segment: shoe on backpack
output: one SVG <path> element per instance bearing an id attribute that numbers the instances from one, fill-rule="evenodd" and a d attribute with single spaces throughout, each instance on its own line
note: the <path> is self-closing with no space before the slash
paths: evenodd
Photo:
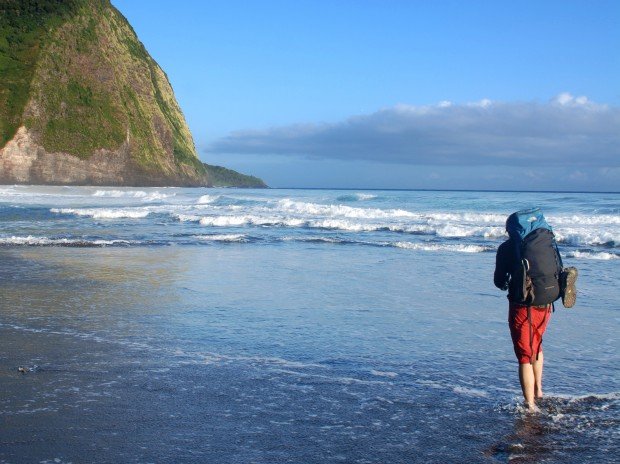
<path id="1" fill-rule="evenodd" d="M 562 270 L 561 286 L 562 290 L 561 294 L 563 306 L 566 308 L 570 308 L 573 307 L 576 301 L 577 292 L 576 287 L 576 281 L 578 274 L 578 270 L 574 267 L 569 267 Z"/>

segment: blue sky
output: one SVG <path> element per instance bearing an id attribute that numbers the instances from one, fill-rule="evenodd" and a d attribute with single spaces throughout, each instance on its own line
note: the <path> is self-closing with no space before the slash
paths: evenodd
<path id="1" fill-rule="evenodd" d="M 192 131 L 199 155 L 206 162 L 261 176 L 272 187 L 539 189 L 620 191 L 620 27 L 620 1 L 320 1 L 217 1 L 111 0 L 128 19 L 141 40 L 168 75 Z"/>

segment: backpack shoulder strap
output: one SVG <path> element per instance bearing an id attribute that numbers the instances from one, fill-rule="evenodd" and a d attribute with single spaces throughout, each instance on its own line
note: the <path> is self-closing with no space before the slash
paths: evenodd
<path id="1" fill-rule="evenodd" d="M 557 243 L 554 235 L 553 239 L 553 243 L 556 251 L 559 264 L 560 268 L 560 272 L 564 269 L 562 258 L 558 248 Z"/>

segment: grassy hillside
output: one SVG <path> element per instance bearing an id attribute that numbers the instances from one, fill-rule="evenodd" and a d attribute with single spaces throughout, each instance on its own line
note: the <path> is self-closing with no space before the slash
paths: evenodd
<path id="1" fill-rule="evenodd" d="M 76 0 L 41 0 L 35 1 L 13 0 L 0 0 L 0 83 L 0 148 L 4 146 L 14 135 L 21 123 L 24 109 L 29 98 L 30 87 L 35 71 L 40 51 L 45 45 L 50 33 L 76 12 L 78 4 Z"/>
<path id="2" fill-rule="evenodd" d="M 258 177 L 242 174 L 232 170 L 219 166 L 204 164 L 210 183 L 214 187 L 228 187 L 251 188 L 267 188 L 267 185 Z"/>

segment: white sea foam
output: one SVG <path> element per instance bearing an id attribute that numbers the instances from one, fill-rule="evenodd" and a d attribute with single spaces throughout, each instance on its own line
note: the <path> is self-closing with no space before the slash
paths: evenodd
<path id="1" fill-rule="evenodd" d="M 602 402 L 616 402 L 620 401 L 620 392 L 616 391 L 617 392 L 601 393 L 588 393 L 581 395 L 557 394 L 550 395 L 548 394 L 545 396 L 550 397 L 555 397 L 568 400 L 571 402 L 581 402 L 590 400 L 594 400 Z"/>
<path id="2" fill-rule="evenodd" d="M 195 351 L 191 351 L 180 348 L 175 348 L 170 352 L 175 356 L 184 359 L 183 363 L 198 363 L 202 364 L 223 363 L 231 363 L 240 362 L 260 366 L 271 366 L 280 368 L 297 369 L 303 369 L 324 368 L 325 366 L 315 363 L 309 363 L 276 357 L 270 357 L 235 355 L 231 355 L 209 352 Z M 292 372 L 290 373 L 302 375 L 300 372 Z"/>
<path id="3" fill-rule="evenodd" d="M 339 230 L 349 232 L 369 232 L 385 230 L 395 232 L 433 235 L 438 233 L 436 228 L 423 225 L 414 225 L 382 223 L 355 221 L 336 218 L 314 219 L 306 217 L 282 216 L 265 216 L 252 214 L 238 215 L 204 216 L 176 214 L 178 221 L 200 222 L 202 226 L 225 227 L 245 226 L 249 225 L 299 228 L 303 227 L 320 229 Z M 474 236 L 477 230 L 462 232 L 456 230 L 452 233 L 446 231 L 442 235 L 447 237 L 458 236 Z M 483 236 L 485 231 L 479 229 L 479 235 Z"/>
<path id="4" fill-rule="evenodd" d="M 0 245 L 42 246 L 103 246 L 126 245 L 134 244 L 139 242 L 133 241 L 116 239 L 114 240 L 89 240 L 74 238 L 57 238 L 39 237 L 28 235 L 30 236 L 22 236 L 0 237 Z"/>
<path id="5" fill-rule="evenodd" d="M 581 259 L 604 260 L 612 260 L 619 259 L 620 257 L 616 254 L 605 252 L 595 252 L 575 251 L 571 251 L 565 255 L 570 258 Z"/>
<path id="6" fill-rule="evenodd" d="M 284 220 L 279 224 L 290 227 L 301 227 L 307 224 L 307 223 L 304 219 L 298 218 L 289 218 Z"/>
<path id="7" fill-rule="evenodd" d="M 481 237 L 493 239 L 500 238 L 504 238 L 505 234 L 503 228 L 497 227 L 481 227 L 466 225 L 447 224 L 442 226 L 437 227 L 434 232 L 437 236 L 450 238 L 469 237 Z"/>
<path id="8" fill-rule="evenodd" d="M 354 243 L 362 243 L 360 242 L 350 242 L 337 237 L 311 236 L 283 236 L 280 240 L 284 242 L 299 242 L 322 243 L 331 244 Z"/>
<path id="9" fill-rule="evenodd" d="M 144 198 L 145 200 L 150 201 L 156 201 L 163 200 L 172 196 L 175 196 L 175 194 L 166 194 L 158 192 L 153 192 L 149 194 L 147 194 Z"/>
<path id="10" fill-rule="evenodd" d="M 0 188 L 0 196 L 15 196 L 20 195 L 20 192 L 16 191 L 14 187 L 3 187 L 5 188 Z"/>
<path id="11" fill-rule="evenodd" d="M 228 216 L 200 217 L 199 223 L 204 226 L 226 227 L 235 226 L 241 226 L 251 224 L 258 224 L 256 225 L 264 224 L 264 220 L 258 217 L 254 216 L 246 215 L 248 216 Z"/>
<path id="12" fill-rule="evenodd" d="M 453 392 L 469 396 L 478 397 L 487 397 L 489 394 L 485 391 L 478 389 L 467 387 L 460 386 L 456 386 L 453 388 Z"/>
<path id="13" fill-rule="evenodd" d="M 308 224 L 304 219 L 288 218 L 269 216 L 261 216 L 249 214 L 247 215 L 235 215 L 213 216 L 204 216 L 199 218 L 198 221 L 202 226 L 219 227 L 235 227 L 252 225 L 256 226 L 291 227 L 300 227 Z M 186 220 L 193 220 L 193 216 L 189 216 Z"/>
<path id="14" fill-rule="evenodd" d="M 63 190 L 67 187 L 38 186 L 18 185 L 13 185 L 13 186 L 2 188 L 0 190 L 0 201 L 3 197 L 12 196 L 21 197 L 17 200 L 29 202 L 30 199 L 38 197 L 67 196 L 72 197 L 76 196 L 58 192 L 62 189 Z"/>
<path id="15" fill-rule="evenodd" d="M 332 219 L 326 219 L 324 220 L 315 220 L 308 223 L 308 226 L 312 228 L 333 229 L 354 232 L 369 231 L 373 231 L 378 230 L 381 226 L 370 224 L 354 223 L 346 220 Z"/>
<path id="16" fill-rule="evenodd" d="M 339 216 L 349 218 L 375 219 L 380 218 L 413 217 L 416 215 L 406 210 L 398 209 L 393 209 L 385 210 L 373 208 L 357 208 L 344 205 L 322 204 L 306 202 L 294 201 L 290 199 L 283 199 L 278 202 L 279 209 L 289 212 L 310 216 Z"/>
<path id="17" fill-rule="evenodd" d="M 382 226 L 377 226 L 377 230 L 381 230 L 383 229 L 399 233 L 406 233 L 418 235 L 433 235 L 436 233 L 436 229 L 434 227 L 426 225 L 418 225 L 396 224 L 391 224 L 386 227 Z"/>
<path id="18" fill-rule="evenodd" d="M 453 252 L 478 253 L 488 251 L 492 251 L 495 247 L 477 245 L 455 244 L 443 244 L 421 243 L 407 242 L 402 241 L 393 243 L 393 246 L 400 248 L 407 249 L 425 251 L 448 251 Z"/>
<path id="19" fill-rule="evenodd" d="M 200 221 L 202 217 L 201 216 L 184 214 L 175 214 L 174 216 L 181 222 L 198 222 Z"/>
<path id="20" fill-rule="evenodd" d="M 480 236 L 484 235 L 483 229 L 475 227 L 470 227 L 450 224 L 446 224 L 435 229 L 436 235 L 443 237 L 469 237 L 478 235 Z"/>
<path id="21" fill-rule="evenodd" d="M 63 214 L 69 214 L 79 216 L 91 217 L 95 219 L 109 219 L 132 218 L 136 219 L 145 217 L 149 215 L 151 211 L 140 208 L 121 208 L 117 209 L 103 208 L 88 208 L 84 209 L 62 208 L 52 208 L 49 212 Z"/>
<path id="22" fill-rule="evenodd" d="M 244 234 L 214 234 L 212 235 L 200 235 L 194 236 L 198 239 L 202 241 L 229 242 L 248 242 L 248 236 Z"/>
<path id="23" fill-rule="evenodd" d="M 487 228 L 483 229 L 483 234 L 484 238 L 496 239 L 500 238 L 504 238 L 508 237 L 503 227 L 490 227 L 492 228 Z"/>
<path id="24" fill-rule="evenodd" d="M 210 195 L 206 194 L 208 195 L 203 195 L 198 199 L 197 203 L 200 204 L 210 204 L 218 200 L 221 197 L 218 195 Z"/>
<path id="25" fill-rule="evenodd" d="M 324 229 L 338 230 L 354 232 L 367 231 L 374 231 L 388 228 L 386 224 L 373 224 L 357 222 L 353 222 L 342 219 L 325 219 L 315 220 L 290 216 L 265 216 L 252 214 L 238 215 L 203 216 L 183 214 L 175 214 L 175 217 L 182 222 L 199 222 L 202 226 L 217 227 L 235 227 L 244 226 L 283 227 L 298 228 L 302 227 Z"/>
<path id="26" fill-rule="evenodd" d="M 449 248 L 429 246 L 417 246 L 408 242 L 391 242 L 383 241 L 361 240 L 356 240 L 353 238 L 344 239 L 346 238 L 323 236 L 287 236 L 280 238 L 281 241 L 290 242 L 307 242 L 314 243 L 335 244 L 339 245 L 344 244 L 378 247 L 390 247 L 405 248 L 428 251 L 449 251 Z"/>
<path id="27" fill-rule="evenodd" d="M 599 214 L 601 215 L 581 215 L 559 216 L 548 216 L 549 223 L 557 227 L 559 225 L 580 225 L 584 226 L 599 225 L 620 225 L 620 215 Z"/>
<path id="28" fill-rule="evenodd" d="M 296 200 L 289 198 L 248 205 L 228 204 L 214 205 L 221 195 L 205 194 L 197 200 L 194 206 L 173 204 L 162 205 L 159 212 L 172 214 L 181 222 L 196 222 L 208 227 L 246 227 L 250 226 L 271 227 L 312 228 L 360 232 L 388 231 L 398 233 L 421 235 L 433 235 L 444 238 L 473 238 L 478 237 L 490 240 L 506 238 L 504 227 L 505 216 L 493 213 L 487 213 L 432 211 L 428 212 L 410 211 L 400 208 L 385 209 L 352 207 L 340 204 L 325 204 Z M 594 246 L 617 247 L 620 239 L 612 226 L 620 220 L 618 216 L 559 216 L 553 219 L 557 221 L 556 235 L 560 243 L 576 246 Z M 76 209 L 64 208 L 51 211 L 97 218 L 141 218 L 156 210 L 152 209 Z M 147 193 L 143 191 L 99 190 L 94 195 L 103 196 L 127 196 L 142 197 Z M 210 212 L 220 211 L 225 214 L 201 214 L 205 208 Z M 374 196 L 356 192 L 355 197 L 365 198 Z M 175 213 L 175 209 L 188 212 Z M 598 224 L 595 228 L 590 224 Z"/>
<path id="29" fill-rule="evenodd" d="M 221 235 L 234 234 L 252 229 L 251 235 L 260 238 L 267 235 L 271 241 L 287 229 L 327 230 L 347 233 L 346 237 L 330 238 L 334 243 L 373 244 L 386 241 L 390 246 L 427 251 L 466 252 L 475 253 L 497 247 L 499 241 L 506 238 L 504 227 L 506 215 L 476 204 L 454 200 L 454 209 L 445 200 L 420 202 L 415 195 L 408 199 L 405 194 L 380 193 L 382 201 L 366 201 L 378 198 L 374 192 L 353 191 L 344 193 L 327 201 L 325 194 L 265 194 L 261 196 L 217 191 L 202 191 L 198 194 L 181 189 L 147 188 L 121 188 L 39 187 L 7 186 L 0 188 L 0 201 L 13 211 L 8 213 L 9 222 L 27 220 L 48 221 L 58 235 L 73 236 L 72 232 L 64 229 L 72 224 L 64 218 L 42 215 L 39 210 L 42 204 L 53 214 L 91 218 L 106 227 L 115 227 L 115 223 L 103 224 L 103 220 L 125 220 L 123 224 L 137 228 L 144 224 L 165 224 L 174 236 L 174 226 L 158 218 L 165 215 L 187 225 L 179 226 L 191 230 L 193 225 L 222 230 Z M 614 260 L 618 258 L 620 216 L 611 198 L 597 207 L 576 209 L 576 214 L 549 215 L 549 221 L 553 226 L 562 252 L 576 259 Z M 17 228 L 5 228 L 4 235 L 26 235 Z M 432 242 L 418 242 L 413 236 L 433 236 Z"/>
<path id="30" fill-rule="evenodd" d="M 499 227 L 482 227 L 450 224 L 442 225 L 412 224 L 411 222 L 371 221 L 361 218 L 354 220 L 350 218 L 334 217 L 315 218 L 305 215 L 272 215 L 269 210 L 255 209 L 251 211 L 267 214 L 232 214 L 203 216 L 196 214 L 173 214 L 180 222 L 199 222 L 202 226 L 219 227 L 262 226 L 301 228 L 300 227 L 358 232 L 389 231 L 399 233 L 422 235 L 435 235 L 446 238 L 475 237 L 493 238 L 504 237 L 503 229 Z"/>
<path id="31" fill-rule="evenodd" d="M 360 193 L 356 193 L 355 195 L 357 198 L 357 199 L 362 201 L 369 200 L 377 198 L 377 195 L 371 194 Z"/>
<path id="32" fill-rule="evenodd" d="M 418 218 L 434 222 L 444 223 L 447 222 L 465 222 L 475 224 L 479 224 L 484 223 L 486 224 L 505 225 L 506 216 L 490 213 L 473 213 L 465 212 L 461 213 L 447 212 L 429 212 L 427 213 L 418 213 Z"/>
<path id="33" fill-rule="evenodd" d="M 98 190 L 92 195 L 98 197 L 111 197 L 115 198 L 128 197 L 139 198 L 144 197 L 148 194 L 144 191 L 133 191 L 111 190 Z"/>
<path id="34" fill-rule="evenodd" d="M 578 246 L 599 246 L 616 247 L 620 246 L 620 230 L 611 231 L 607 230 L 567 228 L 555 230 L 555 235 L 558 242 Z"/>
<path id="35" fill-rule="evenodd" d="M 112 190 L 98 190 L 92 195 L 96 197 L 119 198 L 133 198 L 140 199 L 145 201 L 149 201 L 162 200 L 175 195 L 173 194 L 165 194 L 157 191 L 151 192 L 142 191 Z"/>

